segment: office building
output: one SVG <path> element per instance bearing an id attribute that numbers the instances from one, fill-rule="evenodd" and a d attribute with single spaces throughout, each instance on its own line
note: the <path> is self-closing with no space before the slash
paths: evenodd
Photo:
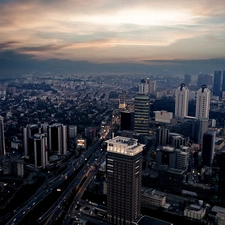
<path id="1" fill-rule="evenodd" d="M 119 93 L 119 108 L 121 109 L 125 109 L 126 107 L 126 93 L 127 92 L 123 91 Z"/>
<path id="2" fill-rule="evenodd" d="M 187 87 L 186 87 L 184 83 L 181 83 L 180 87 L 177 88 L 175 94 L 175 117 L 182 118 L 183 118 L 188 115 L 188 107 L 189 95 L 189 91 Z"/>
<path id="3" fill-rule="evenodd" d="M 33 136 L 35 134 L 39 133 L 39 128 L 37 124 L 29 124 L 24 127 L 23 128 L 23 144 L 24 156 L 28 156 L 29 152 L 28 143 L 29 138 Z"/>
<path id="4" fill-rule="evenodd" d="M 151 83 L 149 78 L 146 78 L 146 83 L 148 86 L 148 96 L 150 94 L 151 90 Z"/>
<path id="5" fill-rule="evenodd" d="M 203 85 L 201 84 L 205 84 L 207 86 L 211 86 L 213 83 L 213 75 L 209 74 L 203 74 L 201 73 L 199 74 L 198 75 L 197 85 L 199 88 Z"/>
<path id="6" fill-rule="evenodd" d="M 217 152 L 214 157 L 212 167 L 212 172 L 211 191 L 211 200 L 212 204 L 217 205 L 224 207 L 225 207 L 225 151 L 221 151 L 223 152 Z"/>
<path id="7" fill-rule="evenodd" d="M 183 184 L 186 176 L 186 172 L 187 171 L 178 169 L 172 168 L 167 169 L 169 170 L 159 170 L 158 175 L 159 176 L 158 179 L 160 189 L 164 191 L 164 192 L 168 192 L 176 194 L 180 194 L 183 188 Z"/>
<path id="8" fill-rule="evenodd" d="M 211 93 L 209 89 L 208 89 L 206 85 L 202 85 L 202 87 L 197 91 L 196 102 L 196 108 L 195 117 L 198 119 L 204 118 L 208 119 L 209 117 L 210 105 L 210 101 Z"/>
<path id="9" fill-rule="evenodd" d="M 133 131 L 134 129 L 134 112 L 125 111 L 121 111 L 121 121 L 120 126 L 121 124 L 120 128 L 121 127 L 120 129 L 121 131 L 126 130 Z"/>
<path id="10" fill-rule="evenodd" d="M 223 71 L 222 82 L 222 92 L 225 92 L 225 71 Z"/>
<path id="11" fill-rule="evenodd" d="M 150 91 L 150 82 L 148 79 L 147 81 L 144 79 L 142 79 L 140 84 L 138 86 L 138 93 L 148 94 L 146 95 L 148 95 Z M 148 84 L 147 82 L 148 80 Z"/>
<path id="12" fill-rule="evenodd" d="M 5 148 L 5 144 L 4 129 L 4 119 L 1 115 L 0 117 L 0 157 L 3 157 L 4 156 L 6 152 Z"/>
<path id="13" fill-rule="evenodd" d="M 155 94 L 156 92 L 157 81 L 151 81 L 150 84 L 150 94 Z"/>
<path id="14" fill-rule="evenodd" d="M 158 128 L 156 131 L 156 146 L 163 146 L 169 144 L 169 130 L 165 128 Z"/>
<path id="15" fill-rule="evenodd" d="M 215 96 L 219 96 L 220 98 L 221 94 L 221 83 L 222 75 L 222 71 L 214 71 L 214 75 L 213 86 L 213 95 Z"/>
<path id="16" fill-rule="evenodd" d="M 176 154 L 175 149 L 174 147 L 166 146 L 161 146 L 156 149 L 156 166 L 158 170 L 168 170 L 170 168 L 175 168 L 176 166 Z"/>
<path id="17" fill-rule="evenodd" d="M 134 132 L 142 134 L 148 135 L 149 131 L 150 113 L 150 99 L 148 95 L 140 93 L 135 96 L 134 105 Z"/>
<path id="18" fill-rule="evenodd" d="M 29 156 L 31 163 L 32 164 L 33 164 L 35 168 L 40 168 L 44 169 L 48 163 L 48 156 L 47 139 L 47 135 L 42 133 L 38 133 L 29 138 Z"/>
<path id="19" fill-rule="evenodd" d="M 107 171 L 107 221 L 112 224 L 129 225 L 133 224 L 132 222 L 140 216 L 141 212 L 141 194 L 142 172 L 142 152 L 144 145 L 138 143 L 137 139 L 128 138 L 119 136 L 106 141 L 107 145 L 106 169 Z"/>
<path id="20" fill-rule="evenodd" d="M 155 111 L 155 121 L 161 123 L 166 124 L 170 124 L 172 120 L 173 116 L 173 113 L 172 112 L 168 112 L 164 110 L 160 110 L 162 111 Z"/>
<path id="21" fill-rule="evenodd" d="M 215 142 L 216 132 L 213 130 L 209 130 L 203 134 L 202 152 L 202 166 L 207 166 L 211 167 L 212 165 L 214 153 L 215 147 Z"/>
<path id="22" fill-rule="evenodd" d="M 68 150 L 68 135 L 67 126 L 62 124 L 56 124 L 58 123 L 51 125 L 48 128 L 48 148 L 50 152 L 53 152 L 57 154 L 66 154 Z"/>
<path id="23" fill-rule="evenodd" d="M 184 82 L 186 86 L 189 86 L 191 82 L 191 75 L 187 74 L 185 74 L 184 77 Z"/>
<path id="24" fill-rule="evenodd" d="M 75 139 L 77 135 L 77 126 L 75 125 L 69 125 L 68 128 L 68 134 L 69 138 L 75 140 Z"/>

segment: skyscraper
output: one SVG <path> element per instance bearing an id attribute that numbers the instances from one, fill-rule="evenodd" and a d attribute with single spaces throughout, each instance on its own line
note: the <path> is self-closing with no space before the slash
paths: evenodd
<path id="1" fill-rule="evenodd" d="M 197 86 L 200 88 L 202 85 L 203 84 L 208 85 L 206 86 L 211 86 L 213 83 L 213 75 L 209 74 L 205 74 L 199 73 L 201 74 L 198 74 Z"/>
<path id="2" fill-rule="evenodd" d="M 66 154 L 68 149 L 68 133 L 67 126 L 65 125 L 59 124 L 55 123 L 57 124 L 50 125 L 48 128 L 48 146 L 49 150 L 54 152 L 58 154 Z"/>
<path id="3" fill-rule="evenodd" d="M 189 86 L 191 82 L 191 75 L 187 74 L 185 74 L 184 79 L 184 83 L 187 85 L 185 86 Z"/>
<path id="4" fill-rule="evenodd" d="M 44 134 L 38 133 L 29 138 L 29 156 L 31 160 L 31 161 L 35 167 L 36 168 L 40 168 L 40 167 L 44 169 L 48 162 L 48 158 L 47 143 L 47 134 Z"/>
<path id="5" fill-rule="evenodd" d="M 33 136 L 35 134 L 39 133 L 39 129 L 37 124 L 29 124 L 24 127 L 23 128 L 23 143 L 24 155 L 27 156 L 28 156 L 29 152 L 28 142 L 29 138 Z"/>
<path id="6" fill-rule="evenodd" d="M 211 94 L 210 90 L 205 86 L 207 85 L 202 85 L 202 89 L 201 87 L 197 92 L 196 101 L 196 109 L 195 116 L 197 119 L 204 118 L 209 118 L 210 102 L 210 98 Z"/>
<path id="7" fill-rule="evenodd" d="M 223 71 L 222 84 L 222 92 L 225 92 L 225 71 Z"/>
<path id="8" fill-rule="evenodd" d="M 121 111 L 121 131 L 126 130 L 128 130 L 133 131 L 134 123 L 134 114 L 133 112 L 125 111 Z"/>
<path id="9" fill-rule="evenodd" d="M 156 131 L 156 146 L 163 146 L 169 144 L 169 130 L 165 128 L 158 128 Z"/>
<path id="10" fill-rule="evenodd" d="M 217 152 L 214 157 L 213 162 L 212 169 L 212 173 L 211 192 L 211 201 L 212 203 L 220 206 L 225 207 L 225 152 L 223 151 L 221 152 Z"/>
<path id="11" fill-rule="evenodd" d="M 142 169 L 142 152 L 144 145 L 139 144 L 137 139 L 135 139 L 124 137 L 118 136 L 105 142 L 107 143 L 106 169 L 107 171 L 107 219 L 109 223 L 114 224 L 127 225 L 131 225 L 134 220 L 140 215 L 141 211 L 141 191 Z"/>
<path id="12" fill-rule="evenodd" d="M 0 157 L 3 157 L 5 154 L 5 145 L 4 130 L 4 119 L 1 115 L 0 117 Z"/>
<path id="13" fill-rule="evenodd" d="M 149 96 L 145 94 L 140 93 L 135 96 L 134 107 L 134 130 L 136 133 L 145 134 L 147 135 L 149 132 L 150 111 L 150 100 Z"/>
<path id="14" fill-rule="evenodd" d="M 180 87 L 177 88 L 175 94 L 175 117 L 183 118 L 188 115 L 188 107 L 189 91 L 187 87 L 186 87 L 184 83 L 181 83 Z"/>
<path id="15" fill-rule="evenodd" d="M 214 150 L 215 146 L 215 131 L 211 130 L 209 130 L 203 134 L 203 138 L 202 151 L 202 166 L 212 166 Z"/>
<path id="16" fill-rule="evenodd" d="M 119 108 L 121 109 L 125 109 L 126 107 L 126 93 L 127 92 L 123 91 L 119 94 Z"/>
<path id="17" fill-rule="evenodd" d="M 213 90 L 213 95 L 216 96 L 221 96 L 221 85 L 222 71 L 214 71 L 214 75 Z"/>
<path id="18" fill-rule="evenodd" d="M 143 93 L 148 95 L 150 92 L 150 81 L 148 78 L 146 82 L 144 79 L 142 79 L 140 84 L 138 86 L 138 93 Z"/>

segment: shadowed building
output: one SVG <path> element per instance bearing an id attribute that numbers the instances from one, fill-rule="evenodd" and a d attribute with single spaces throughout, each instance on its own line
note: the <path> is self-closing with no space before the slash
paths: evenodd
<path id="1" fill-rule="evenodd" d="M 134 107 L 134 130 L 136 133 L 145 134 L 147 135 L 149 132 L 150 112 L 150 99 L 148 95 L 139 93 L 139 94 L 135 96 Z"/>
<path id="2" fill-rule="evenodd" d="M 223 151 L 215 154 L 215 156 L 213 160 L 212 171 L 212 175 L 211 188 L 212 192 L 211 197 L 211 201 L 212 203 L 220 206 L 225 207 L 225 151 Z"/>
<path id="3" fill-rule="evenodd" d="M 213 90 L 213 95 L 216 96 L 221 96 L 221 83 L 222 75 L 222 71 L 214 71 L 214 75 Z"/>
<path id="4" fill-rule="evenodd" d="M 212 130 L 209 130 L 203 134 L 203 138 L 202 153 L 202 166 L 212 166 L 213 156 L 215 148 L 215 140 L 216 132 Z"/>
<path id="5" fill-rule="evenodd" d="M 106 140 L 107 146 L 106 169 L 107 173 L 107 220 L 112 224 L 127 225 L 131 225 L 133 221 L 139 217 L 141 212 L 141 193 L 142 171 L 142 151 L 144 146 L 138 143 L 137 139 L 135 139 L 124 137 L 118 136 L 114 138 L 107 141 Z"/>
<path id="6" fill-rule="evenodd" d="M 5 154 L 5 145 L 4 130 L 4 120 L 2 116 L 0 116 L 0 157 L 3 157 Z"/>

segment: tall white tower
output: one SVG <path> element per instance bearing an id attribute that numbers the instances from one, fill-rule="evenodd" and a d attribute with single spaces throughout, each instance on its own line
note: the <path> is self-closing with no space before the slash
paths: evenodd
<path id="1" fill-rule="evenodd" d="M 177 88 L 175 94 L 175 117 L 178 117 L 183 118 L 188 115 L 188 107 L 189 93 L 189 89 L 186 87 L 184 83 L 181 83 L 180 87 Z"/>
<path id="2" fill-rule="evenodd" d="M 197 119 L 204 118 L 209 118 L 210 104 L 210 100 L 211 92 L 207 87 L 206 85 L 202 85 L 202 89 L 201 87 L 197 92 L 196 105 L 196 109 L 195 116 Z"/>
<path id="3" fill-rule="evenodd" d="M 147 80 L 147 81 L 144 79 L 142 79 L 140 84 L 138 86 L 138 93 L 147 94 L 151 93 L 150 92 L 150 80 Z"/>

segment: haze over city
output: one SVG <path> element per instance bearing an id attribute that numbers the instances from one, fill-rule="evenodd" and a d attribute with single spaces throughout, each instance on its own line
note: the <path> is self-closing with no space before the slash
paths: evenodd
<path id="1" fill-rule="evenodd" d="M 66 70 L 106 72 L 107 71 L 132 72 L 166 73 L 164 74 L 191 73 L 197 75 L 200 71 L 207 72 L 222 69 L 224 64 L 225 34 L 225 2 L 221 0 L 214 1 L 210 0 L 192 1 L 175 0 L 165 1 L 149 1 L 145 0 L 137 1 L 110 1 L 96 0 L 76 1 L 72 0 L 62 1 L 5 1 L 0 2 L 0 71 L 6 75 L 34 71 L 38 69 L 49 70 L 57 69 Z"/>

